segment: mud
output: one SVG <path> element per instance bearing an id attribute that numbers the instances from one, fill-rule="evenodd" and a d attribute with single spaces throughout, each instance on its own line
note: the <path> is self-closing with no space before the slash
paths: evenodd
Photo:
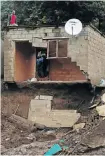
<path id="1" fill-rule="evenodd" d="M 86 123 L 85 127 L 79 132 L 74 132 L 64 137 L 64 145 L 67 145 L 71 151 L 81 140 L 82 136 L 88 131 L 89 131 L 100 122 L 101 122 L 102 118 L 100 118 L 95 109 L 87 109 L 92 105 L 90 102 L 93 96 L 90 91 L 90 87 L 86 84 L 80 85 L 81 84 L 78 85 L 30 85 L 26 87 L 22 88 L 14 88 L 7 90 L 3 91 L 1 97 L 1 114 L 2 112 L 1 119 L 1 144 L 7 149 L 15 148 L 25 144 L 27 144 L 27 145 L 36 141 L 38 141 L 42 142 L 42 144 L 46 141 L 51 141 L 63 136 L 65 133 L 71 130 L 71 128 L 66 128 L 55 129 L 55 132 L 56 138 L 53 136 L 48 137 L 44 136 L 44 134 L 46 130 L 42 131 L 44 130 L 34 132 L 35 138 L 32 139 L 26 138 L 30 135 L 29 132 L 21 128 L 21 127 L 9 122 L 8 119 L 15 111 L 17 116 L 18 115 L 27 119 L 29 106 L 31 99 L 35 98 L 36 95 L 49 95 L 53 96 L 55 100 L 52 104 L 52 109 L 77 109 L 77 111 L 81 113 L 81 117 L 78 122 L 78 123 L 82 122 Z M 85 150 L 89 149 L 88 148 L 81 145 L 80 145 L 75 149 L 74 153 L 78 154 L 84 152 L 82 151 L 86 151 L 85 153 L 90 153 Z M 97 89 L 97 98 L 101 93 L 102 89 Z M 57 102 L 56 99 L 61 99 L 63 102 Z M 94 151 L 90 151 L 96 155 L 98 153 L 94 153 L 98 150 Z M 104 150 L 102 149 L 100 153 L 101 154 Z M 67 103 L 63 101 L 68 101 Z M 35 154 L 33 149 L 33 154 Z M 19 108 L 17 109 L 18 104 Z"/>

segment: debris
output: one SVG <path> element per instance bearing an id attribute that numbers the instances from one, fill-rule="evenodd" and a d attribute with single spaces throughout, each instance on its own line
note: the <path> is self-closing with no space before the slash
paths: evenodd
<path id="1" fill-rule="evenodd" d="M 97 103 L 89 107 L 89 109 L 90 109 L 94 108 L 99 105 L 99 102 L 97 102 Z"/>
<path id="2" fill-rule="evenodd" d="M 27 139 L 32 140 L 36 139 L 35 135 L 32 133 L 27 137 L 26 136 Z"/>
<path id="3" fill-rule="evenodd" d="M 16 114 L 18 109 L 19 109 L 20 104 L 19 103 L 14 113 L 14 116 Z"/>
<path id="4" fill-rule="evenodd" d="M 42 130 L 46 128 L 46 126 L 42 124 L 36 123 L 34 124 L 34 128 L 35 126 L 37 130 Z"/>
<path id="5" fill-rule="evenodd" d="M 63 146 L 63 150 L 66 150 L 70 147 L 67 146 Z"/>
<path id="6" fill-rule="evenodd" d="M 4 139 L 7 141 L 11 139 L 9 138 Z"/>
<path id="7" fill-rule="evenodd" d="M 101 121 L 101 123 L 89 133 L 88 132 L 86 136 L 85 134 L 85 138 L 82 140 L 82 144 L 86 145 L 91 148 L 96 148 L 100 147 L 105 146 L 105 120 Z"/>
<path id="8" fill-rule="evenodd" d="M 40 100 L 53 100 L 53 96 L 50 96 L 40 95 Z"/>
<path id="9" fill-rule="evenodd" d="M 105 105 L 101 105 L 101 106 L 96 107 L 96 109 L 99 115 L 104 117 L 105 115 Z"/>
<path id="10" fill-rule="evenodd" d="M 48 156 L 49 155 L 50 156 L 55 154 L 61 151 L 62 149 L 59 144 L 56 144 L 52 146 L 44 155 L 44 156 Z"/>
<path id="11" fill-rule="evenodd" d="M 55 131 L 54 130 L 50 130 L 46 132 L 47 135 L 54 134 L 55 134 Z"/>
<path id="12" fill-rule="evenodd" d="M 11 114 L 13 115 L 9 118 L 8 119 L 9 121 L 14 123 L 17 124 L 17 125 L 22 127 L 28 130 L 31 130 L 34 124 L 32 123 L 34 122 L 29 121 L 24 118 L 21 117 L 14 114 Z"/>
<path id="13" fill-rule="evenodd" d="M 36 139 L 39 141 L 49 141 L 56 140 L 56 135 L 54 134 L 49 134 L 43 133 L 38 135 L 37 135 Z"/>
<path id="14" fill-rule="evenodd" d="M 91 101 L 90 103 L 93 104 L 94 100 L 95 100 L 95 96 L 94 96 Z"/>
<path id="15" fill-rule="evenodd" d="M 105 93 L 104 93 L 101 98 L 101 99 L 105 104 Z"/>
<path id="16" fill-rule="evenodd" d="M 85 124 L 86 123 L 78 123 L 80 124 L 75 124 L 73 127 L 73 129 L 78 131 L 79 130 L 84 128 Z"/>
<path id="17" fill-rule="evenodd" d="M 101 79 L 100 82 L 99 86 L 105 86 L 105 80 L 103 79 Z"/>
<path id="18" fill-rule="evenodd" d="M 75 130 L 71 130 L 69 131 L 62 136 L 63 137 L 64 137 L 71 133 L 75 132 Z"/>
<path id="19" fill-rule="evenodd" d="M 38 80 L 36 78 L 32 78 L 31 81 L 32 82 L 36 82 Z"/>
<path id="20" fill-rule="evenodd" d="M 1 154 L 7 150 L 2 144 L 1 146 Z"/>
<path id="21" fill-rule="evenodd" d="M 64 143 L 64 140 L 62 139 L 60 140 L 59 141 L 59 142 Z"/>
<path id="22" fill-rule="evenodd" d="M 35 99 L 38 100 L 40 99 L 40 96 L 36 96 Z"/>
<path id="23" fill-rule="evenodd" d="M 34 126 L 33 125 L 30 131 L 33 133 L 37 131 L 37 128 Z"/>

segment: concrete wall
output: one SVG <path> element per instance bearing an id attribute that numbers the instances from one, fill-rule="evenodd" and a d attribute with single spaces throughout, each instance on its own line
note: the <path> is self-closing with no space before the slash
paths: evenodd
<path id="1" fill-rule="evenodd" d="M 75 37 L 72 37 L 69 41 L 69 43 L 68 56 L 71 57 L 71 61 L 74 62 L 76 62 L 79 67 L 80 65 L 80 70 L 85 70 L 83 71 L 88 72 L 88 32 L 86 28 L 84 28 L 82 32 L 79 36 Z"/>
<path id="2" fill-rule="evenodd" d="M 15 55 L 15 42 L 13 42 L 10 38 L 6 37 L 4 40 L 4 81 L 14 81 L 14 69 Z"/>
<path id="3" fill-rule="evenodd" d="M 5 45 L 6 43 L 5 50 L 4 68 L 5 72 L 5 81 L 9 80 L 12 81 L 14 80 L 14 65 L 15 45 L 15 40 L 27 40 L 31 43 L 33 47 L 46 47 L 47 49 L 47 45 L 46 41 L 42 41 L 42 38 L 47 37 L 69 37 L 68 52 L 68 56 L 70 59 L 71 60 L 70 63 L 76 63 L 76 65 L 80 67 L 80 70 L 82 70 L 87 73 L 88 73 L 90 80 L 91 78 L 92 83 L 98 83 L 98 82 L 101 78 L 105 78 L 105 56 L 104 52 L 105 46 L 105 38 L 103 37 L 97 32 L 93 29 L 89 27 L 84 28 L 82 32 L 78 36 L 74 38 L 71 37 L 65 32 L 64 27 L 60 27 L 59 29 L 55 29 L 54 27 L 47 27 L 37 28 L 33 30 L 29 29 L 21 28 L 21 29 L 17 27 L 16 29 L 10 29 L 7 33 L 5 37 Z M 54 60 L 51 61 L 54 63 Z"/>
<path id="4" fill-rule="evenodd" d="M 105 39 L 102 35 L 101 37 L 101 34 L 94 30 L 90 27 L 88 27 L 88 70 L 89 78 L 90 78 L 92 83 L 95 84 L 99 84 L 100 79 L 105 79 Z"/>

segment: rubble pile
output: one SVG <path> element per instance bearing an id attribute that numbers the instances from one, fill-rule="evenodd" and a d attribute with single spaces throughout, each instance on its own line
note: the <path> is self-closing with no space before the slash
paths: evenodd
<path id="1" fill-rule="evenodd" d="M 85 96 L 78 100 L 79 106 L 78 104 L 77 110 L 75 109 L 77 105 L 77 99 L 74 101 L 70 99 L 69 102 L 75 105 L 72 109 L 66 107 L 66 110 L 63 105 L 64 111 L 63 109 L 59 110 L 57 104 L 54 110 L 54 105 L 53 101 L 55 97 L 51 95 L 51 91 L 49 95 L 40 92 L 31 98 L 29 109 L 28 120 L 23 117 L 21 117 L 17 114 L 19 107 L 15 107 L 16 110 L 9 116 L 4 116 L 2 111 L 2 128 L 1 126 L 2 134 L 2 147 L 1 145 L 2 154 L 9 155 L 9 154 L 14 155 L 22 155 L 26 154 L 33 155 L 43 155 L 48 152 L 49 148 L 56 147 L 53 145 L 59 145 L 61 150 L 57 153 L 64 154 L 86 154 L 88 153 L 97 154 L 98 151 L 101 155 L 104 151 L 103 147 L 105 146 L 104 138 L 105 116 L 105 92 L 104 89 L 101 93 L 97 92 L 90 98 L 90 102 L 88 101 L 88 106 L 84 101 L 84 97 L 86 102 L 86 98 Z M 48 121 L 53 113 L 53 117 L 52 119 L 54 126 Z M 65 97 L 71 97 L 72 93 L 67 94 L 67 91 Z M 77 90 L 74 91 L 73 96 L 77 97 L 76 94 Z M 49 115 L 45 118 L 46 113 Z M 66 119 L 68 121 L 65 126 Z M 62 97 L 64 103 L 66 100 L 64 102 L 64 97 Z M 76 115 L 79 118 L 75 118 Z M 43 121 L 41 117 L 44 117 Z M 99 152 L 97 148 L 100 148 Z M 51 108 L 53 104 L 53 109 Z M 61 126 L 59 122 L 61 122 Z M 57 151 L 52 151 L 55 152 Z"/>

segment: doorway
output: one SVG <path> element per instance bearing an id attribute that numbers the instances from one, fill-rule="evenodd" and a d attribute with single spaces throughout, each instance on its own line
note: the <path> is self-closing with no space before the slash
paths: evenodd
<path id="1" fill-rule="evenodd" d="M 36 66 L 35 68 L 36 62 L 36 54 L 35 50 L 32 46 L 31 43 L 27 42 L 29 41 L 24 41 L 22 42 L 16 42 L 15 51 L 15 80 L 16 82 L 20 82 L 25 81 L 34 77 L 35 77 L 35 72 Z"/>

